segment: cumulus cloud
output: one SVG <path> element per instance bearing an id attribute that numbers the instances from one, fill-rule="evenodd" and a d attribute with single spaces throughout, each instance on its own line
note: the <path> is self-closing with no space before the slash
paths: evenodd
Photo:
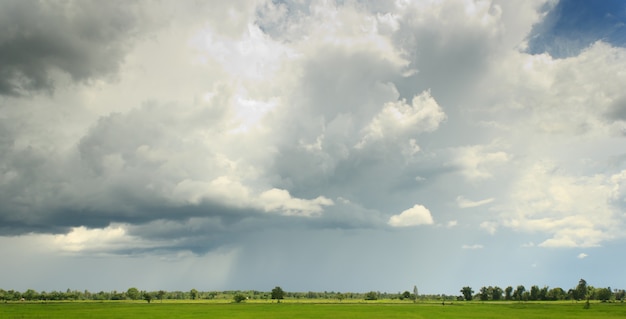
<path id="1" fill-rule="evenodd" d="M 417 204 L 411 208 L 404 211 L 397 215 L 394 215 L 389 218 L 388 224 L 393 227 L 407 227 L 421 225 L 429 225 L 434 223 L 431 213 L 427 208 L 421 205 Z"/>
<path id="2" fill-rule="evenodd" d="M 264 192 L 259 196 L 260 203 L 266 211 L 280 211 L 287 215 L 309 215 L 319 213 L 323 211 L 323 206 L 333 205 L 333 201 L 327 198 L 320 196 L 312 200 L 305 200 L 291 197 L 291 196 L 287 191 L 274 188 Z"/>
<path id="3" fill-rule="evenodd" d="M 409 137 L 414 137 L 417 133 L 433 131 L 437 129 L 442 121 L 446 118 L 445 114 L 441 108 L 428 92 L 425 92 L 413 98 L 411 105 L 409 105 L 403 100 L 396 102 L 386 103 L 381 111 L 366 128 L 364 139 L 355 147 L 360 148 L 365 147 L 368 142 L 374 142 L 378 140 L 387 140 L 393 142 L 399 140 L 405 142 L 409 141 Z"/>
<path id="4" fill-rule="evenodd" d="M 545 247 L 586 247 L 599 246 L 602 242 L 621 236 L 620 228 L 624 221 L 621 211 L 623 204 L 621 192 L 625 174 L 621 172 L 610 176 L 599 174 L 592 176 L 572 176 L 561 172 L 549 163 L 533 165 L 519 180 L 512 195 L 511 202 L 514 206 L 505 214 L 503 224 L 510 228 L 534 232 L 542 232 L 551 237 L 538 245 Z"/>
<path id="5" fill-rule="evenodd" d="M 584 259 L 589 256 L 585 253 L 581 253 L 576 257 L 579 259 Z"/>

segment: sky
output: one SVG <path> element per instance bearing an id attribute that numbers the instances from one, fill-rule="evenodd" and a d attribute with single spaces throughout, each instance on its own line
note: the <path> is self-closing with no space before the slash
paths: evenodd
<path id="1" fill-rule="evenodd" d="M 459 295 L 462 287 L 540 285 L 570 289 L 582 278 L 595 287 L 626 288 L 626 278 L 619 275 L 626 260 L 626 144 L 626 5 L 623 1 L 541 0 L 507 1 L 407 1 L 306 0 L 280 1 L 40 1 L 0 0 L 0 289 L 123 291 L 133 286 L 143 290 L 269 290 L 278 285 L 287 291 L 396 292 L 418 288 L 420 293 Z"/>

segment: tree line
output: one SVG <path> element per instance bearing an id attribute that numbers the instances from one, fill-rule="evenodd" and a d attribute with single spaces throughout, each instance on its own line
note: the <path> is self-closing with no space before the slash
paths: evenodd
<path id="1" fill-rule="evenodd" d="M 344 300 L 403 300 L 415 302 L 422 300 L 457 301 L 469 301 L 473 300 L 488 301 L 541 301 L 574 300 L 623 301 L 626 297 L 626 291 L 622 289 L 598 288 L 588 285 L 585 279 L 581 279 L 575 287 L 566 291 L 558 287 L 554 288 L 533 286 L 528 290 L 522 285 L 515 287 L 509 286 L 503 289 L 497 286 L 483 286 L 476 292 L 469 286 L 461 287 L 460 296 L 440 294 L 418 294 L 417 287 L 413 286 L 413 292 L 407 291 L 394 293 L 371 291 L 362 293 L 326 291 L 322 292 L 288 292 L 277 286 L 270 291 L 244 290 L 209 291 L 199 291 L 195 288 L 188 291 L 147 291 L 132 287 L 124 291 L 92 292 L 67 289 L 66 291 L 38 291 L 31 289 L 22 292 L 15 290 L 8 290 L 0 289 L 0 302 L 19 301 L 66 301 L 89 300 L 99 301 L 110 300 L 144 300 L 148 302 L 168 300 L 232 300 L 236 302 L 241 302 L 247 300 L 275 300 L 279 301 L 286 298 L 291 299 L 334 299 L 340 302 Z"/>
<path id="2" fill-rule="evenodd" d="M 461 295 L 456 299 L 470 301 L 470 300 L 493 301 L 503 300 L 512 301 L 546 301 L 569 300 L 597 300 L 605 302 L 614 300 L 623 302 L 626 295 L 626 291 L 622 289 L 598 288 L 588 285 L 584 279 L 580 279 L 576 286 L 566 291 L 560 287 L 550 288 L 546 286 L 541 288 L 536 285 L 531 286 L 528 291 L 523 285 L 519 285 L 515 288 L 509 286 L 503 289 L 497 286 L 482 286 L 477 293 L 469 286 L 462 287 L 460 291 Z"/>
<path id="3" fill-rule="evenodd" d="M 377 300 L 390 299 L 414 301 L 418 300 L 454 300 L 455 296 L 437 295 L 417 295 L 417 288 L 414 286 L 414 294 L 409 291 L 394 293 L 376 291 L 362 292 L 340 292 L 330 291 L 316 292 L 312 291 L 304 292 L 288 292 L 277 286 L 270 291 L 245 290 L 201 291 L 194 289 L 187 291 L 167 291 L 163 290 L 153 291 L 147 291 L 132 287 L 124 291 L 107 291 L 91 292 L 87 290 L 43 291 L 38 291 L 31 289 L 24 291 L 0 289 L 0 302 L 27 301 L 74 301 L 91 300 L 95 301 L 116 300 L 144 300 L 148 302 L 168 300 L 232 300 L 236 302 L 241 302 L 247 300 L 255 300 L 310 299 L 334 299 L 340 302 L 344 300 Z"/>

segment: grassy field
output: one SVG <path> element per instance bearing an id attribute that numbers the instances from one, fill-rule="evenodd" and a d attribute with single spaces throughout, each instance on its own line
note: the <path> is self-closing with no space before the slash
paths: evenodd
<path id="1" fill-rule="evenodd" d="M 333 304 L 325 303 L 320 304 L 300 303 L 248 303 L 236 304 L 196 302 L 180 303 L 166 303 L 94 302 L 61 302 L 57 303 L 14 303 L 0 304 L 0 319 L 37 318 L 45 319 L 60 318 L 66 319 L 79 318 L 169 318 L 243 318 L 266 319 L 295 318 L 331 318 L 335 319 L 350 318 L 392 319 L 397 318 L 437 318 L 441 319 L 452 318 L 522 318 L 526 319 L 541 318 L 626 318 L 626 305 L 617 303 L 592 303 L 590 309 L 583 309 L 583 303 L 480 303 L 476 302 L 466 303 L 461 302 L 443 306 L 437 303 L 409 304 L 389 303 L 337 303 Z"/>

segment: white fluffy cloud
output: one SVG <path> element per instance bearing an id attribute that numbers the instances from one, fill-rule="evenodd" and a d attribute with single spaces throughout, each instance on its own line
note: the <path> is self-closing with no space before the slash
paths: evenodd
<path id="1" fill-rule="evenodd" d="M 434 99 L 429 92 L 426 91 L 413 98 L 411 105 L 407 104 L 405 100 L 386 103 L 380 113 L 374 117 L 370 124 L 366 127 L 364 139 L 355 146 L 358 148 L 366 147 L 368 143 L 374 143 L 378 142 L 387 143 L 410 143 L 412 137 L 414 138 L 418 133 L 434 131 L 438 128 L 441 122 L 445 120 L 446 116 L 441 108 Z"/>
<path id="2" fill-rule="evenodd" d="M 389 225 L 393 227 L 407 227 L 421 225 L 429 225 L 434 223 L 431 213 L 427 208 L 421 205 L 417 204 L 415 206 L 400 213 L 400 214 L 391 216 L 388 222 Z"/>
<path id="3" fill-rule="evenodd" d="M 588 247 L 597 246 L 606 241 L 623 236 L 621 229 L 624 223 L 622 186 L 626 180 L 624 172 L 608 176 L 600 174 L 592 176 L 571 176 L 559 171 L 556 166 L 546 163 L 534 165 L 525 172 L 516 184 L 510 199 L 511 208 L 503 215 L 503 224 L 508 227 L 524 231 L 544 233 L 550 237 L 538 245 L 545 247 Z"/>

